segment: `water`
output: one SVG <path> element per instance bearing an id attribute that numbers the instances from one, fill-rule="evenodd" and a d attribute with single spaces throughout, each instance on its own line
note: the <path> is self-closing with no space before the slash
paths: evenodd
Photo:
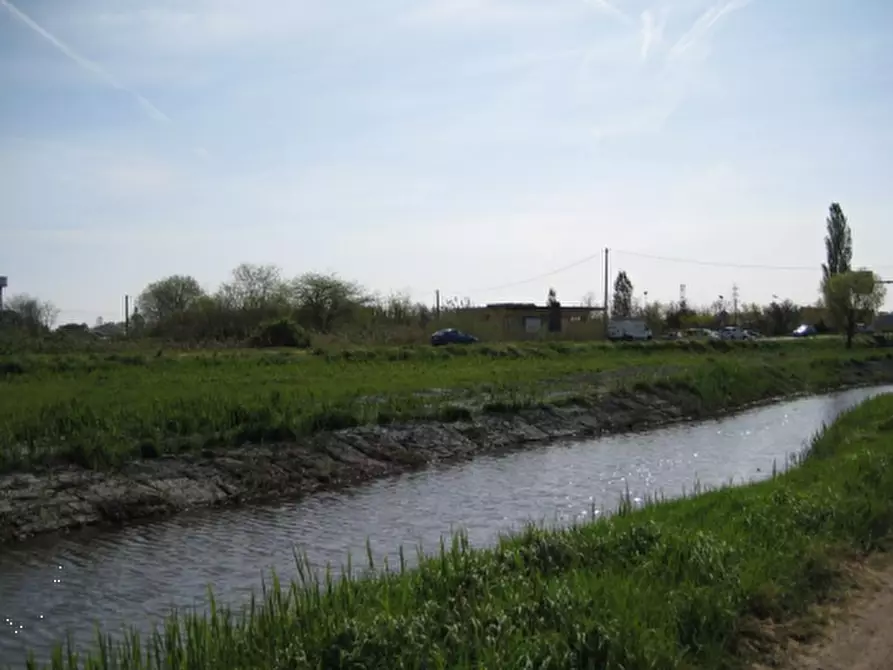
<path id="1" fill-rule="evenodd" d="M 146 628 L 174 607 L 204 606 L 209 584 L 220 601 L 242 604 L 272 568 L 288 579 L 295 575 L 293 551 L 306 552 L 314 566 L 342 566 L 349 551 L 357 563 L 365 563 L 367 537 L 378 563 L 387 555 L 392 566 L 398 565 L 397 550 L 403 544 L 409 557 L 420 542 L 432 552 L 451 529 L 465 528 L 473 545 L 492 543 L 498 535 L 531 520 L 564 523 L 589 517 L 592 509 L 612 511 L 626 490 L 638 501 L 650 494 L 678 495 L 698 481 L 707 487 L 770 477 L 774 462 L 780 467 L 824 424 L 868 396 L 893 387 L 853 390 L 759 409 L 722 420 L 566 445 L 544 446 L 381 480 L 345 493 L 317 495 L 300 502 L 272 506 L 203 511 L 158 522 L 133 525 L 121 530 L 92 531 L 44 539 L 0 549 L 0 665 L 23 662 L 27 648 L 41 656 L 69 630 L 76 642 L 92 642 L 96 622 L 109 632 L 131 625 Z"/>

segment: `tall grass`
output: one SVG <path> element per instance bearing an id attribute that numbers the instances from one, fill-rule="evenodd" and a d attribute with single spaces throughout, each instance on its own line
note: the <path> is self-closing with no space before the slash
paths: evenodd
<path id="1" fill-rule="evenodd" d="M 638 384 L 653 391 L 686 390 L 694 414 L 789 392 L 834 387 L 845 362 L 878 356 L 868 349 L 849 352 L 819 344 L 767 342 L 767 346 L 695 343 L 700 349 L 670 343 L 624 346 L 562 343 L 523 346 L 408 349 L 404 358 L 390 356 L 395 350 L 361 350 L 364 355 L 237 352 L 151 356 L 124 353 L 104 356 L 36 356 L 0 361 L 0 388 L 4 399 L 0 407 L 0 470 L 31 468 L 59 462 L 71 462 L 94 468 L 114 467 L 132 459 L 232 445 L 289 442 L 320 431 L 412 420 L 466 421 L 482 411 L 515 412 L 538 406 L 591 401 L 605 389 Z M 621 382 L 610 381 L 623 372 Z"/>
<path id="2" fill-rule="evenodd" d="M 175 613 L 149 637 L 130 632 L 117 642 L 101 636 L 94 651 L 80 657 L 59 647 L 48 667 L 57 670 L 116 668 L 123 670 L 329 668 L 719 668 L 741 667 L 775 644 L 761 622 L 785 623 L 804 615 L 810 606 L 836 594 L 844 561 L 889 548 L 893 521 L 893 395 L 876 397 L 848 413 L 814 439 L 800 466 L 759 484 L 727 489 L 635 510 L 628 505 L 611 518 L 558 531 L 532 527 L 490 549 L 472 549 L 461 535 L 410 571 L 402 564 L 365 578 L 316 576 L 299 560 L 299 580 L 285 587 L 275 578 L 248 607 L 236 613 L 211 601 L 210 613 Z"/>

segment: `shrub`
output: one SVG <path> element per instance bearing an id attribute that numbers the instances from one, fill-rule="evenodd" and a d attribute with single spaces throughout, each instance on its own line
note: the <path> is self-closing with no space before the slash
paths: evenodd
<path id="1" fill-rule="evenodd" d="M 289 347 L 305 349 L 311 347 L 311 339 L 309 335 L 301 326 L 286 318 L 281 318 L 262 323 L 250 340 L 253 347 Z"/>

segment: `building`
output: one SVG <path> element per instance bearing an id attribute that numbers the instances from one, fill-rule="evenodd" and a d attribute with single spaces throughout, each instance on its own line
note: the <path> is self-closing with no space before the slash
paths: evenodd
<path id="1" fill-rule="evenodd" d="M 570 339 L 595 339 L 604 336 L 603 307 L 575 306 L 555 306 L 555 317 L 550 306 L 528 303 L 494 303 L 481 307 L 468 308 L 464 311 L 476 321 L 486 323 L 488 331 L 500 333 L 502 338 L 515 340 L 538 339 L 552 333 L 565 335 Z"/>
<path id="2" fill-rule="evenodd" d="M 874 331 L 878 333 L 893 333 L 893 313 L 879 313 L 876 317 L 873 326 Z"/>

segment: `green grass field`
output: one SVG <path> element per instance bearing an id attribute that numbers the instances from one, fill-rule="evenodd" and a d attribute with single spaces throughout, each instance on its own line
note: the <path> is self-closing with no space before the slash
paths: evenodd
<path id="1" fill-rule="evenodd" d="M 622 345 L 560 343 L 447 348 L 418 347 L 359 349 L 312 353 L 239 351 L 227 352 L 36 355 L 0 359 L 0 470 L 31 468 L 58 462 L 72 462 L 95 468 L 117 465 L 130 459 L 230 445 L 292 441 L 321 430 L 413 419 L 468 419 L 472 411 L 521 407 L 551 400 L 559 391 L 581 399 L 617 384 L 651 383 L 670 377 L 684 377 L 696 386 L 709 384 L 717 363 L 739 370 L 737 386 L 748 387 L 747 370 L 753 367 L 778 369 L 779 391 L 833 387 L 836 362 L 878 354 L 869 349 L 846 352 L 837 341 L 740 343 L 675 342 Z M 786 371 L 809 383 L 789 388 L 783 385 Z M 751 396 L 747 388 L 734 388 L 744 401 L 765 398 L 766 390 Z"/>
<path id="2" fill-rule="evenodd" d="M 841 568 L 846 562 L 889 548 L 893 519 L 893 394 L 872 399 L 845 415 L 815 439 L 797 468 L 758 484 L 710 492 L 683 500 L 655 503 L 636 511 L 626 502 L 612 518 L 559 531 L 532 528 L 487 550 L 470 549 L 461 537 L 411 571 L 395 565 L 386 573 L 336 582 L 310 578 L 283 588 L 275 580 L 249 609 L 235 613 L 214 606 L 210 614 L 173 616 L 151 637 L 130 636 L 119 644 L 103 640 L 93 655 L 78 659 L 59 649 L 51 665 L 54 670 L 117 668 L 124 670 L 326 668 L 625 668 L 739 668 L 770 651 L 777 640 L 763 631 L 802 620 L 811 606 L 833 596 L 843 581 Z"/>

